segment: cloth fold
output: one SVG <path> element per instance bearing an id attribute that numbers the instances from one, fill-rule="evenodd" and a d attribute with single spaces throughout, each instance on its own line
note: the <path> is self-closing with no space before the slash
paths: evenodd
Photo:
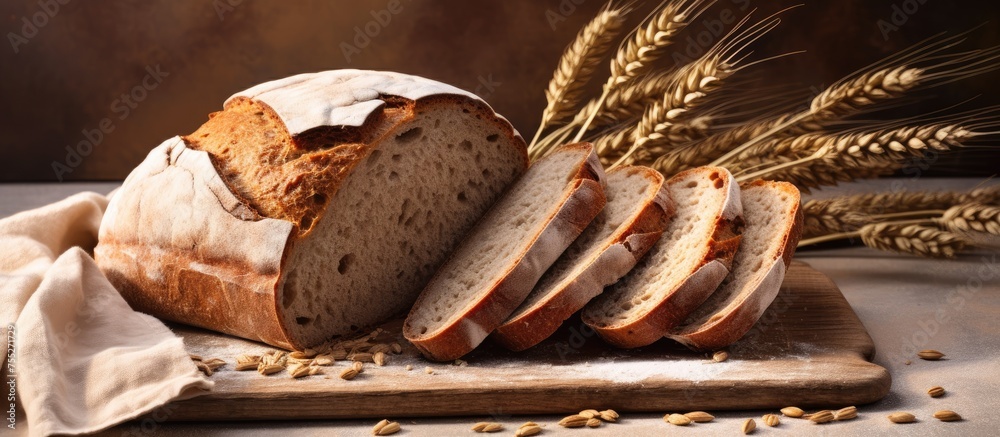
<path id="1" fill-rule="evenodd" d="M 211 389 L 213 384 L 200 373 L 191 361 L 180 339 L 156 318 L 133 311 L 103 275 L 88 253 L 96 244 L 99 225 L 108 200 L 97 193 L 81 193 L 56 203 L 0 220 L 0 323 L 9 345 L 4 360 L 5 376 L 14 378 L 16 395 L 24 409 L 28 424 L 16 424 L 17 430 L 27 428 L 31 435 L 77 434 L 94 432 L 137 417 L 172 401 L 194 397 Z"/>

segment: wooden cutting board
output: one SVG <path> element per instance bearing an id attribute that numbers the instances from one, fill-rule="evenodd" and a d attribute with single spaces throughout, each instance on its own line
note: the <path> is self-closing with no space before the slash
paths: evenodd
<path id="1" fill-rule="evenodd" d="M 832 407 L 870 403 L 887 395 L 892 380 L 885 369 L 868 361 L 874 356 L 874 345 L 866 330 L 835 284 L 827 277 L 803 263 L 794 263 L 787 273 L 781 293 L 751 333 L 729 349 L 730 359 L 719 364 L 666 340 L 635 350 L 617 350 L 606 345 L 577 319 L 572 319 L 552 338 L 528 351 L 514 354 L 488 342 L 465 358 L 467 366 L 426 362 L 409 347 L 382 368 L 369 364 L 359 377 L 348 382 L 337 377 L 346 361 L 325 368 L 327 373 L 295 380 L 283 372 L 266 377 L 254 372 L 236 372 L 229 363 L 212 376 L 216 389 L 206 395 L 175 403 L 171 420 L 213 420 L 386 417 L 565 413 L 588 408 L 612 408 L 622 412 L 650 412 L 737 409 L 772 409 L 792 405 L 803 407 Z M 175 327 L 192 353 L 233 362 L 235 356 L 245 353 L 261 353 L 270 349 L 264 345 L 189 327 Z M 386 326 L 398 333 L 399 321 Z M 434 374 L 424 372 L 429 365 Z"/>

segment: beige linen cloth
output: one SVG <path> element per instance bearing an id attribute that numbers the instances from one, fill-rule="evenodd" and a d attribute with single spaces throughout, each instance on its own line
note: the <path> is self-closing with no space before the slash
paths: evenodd
<path id="1" fill-rule="evenodd" d="M 14 355 L 9 364 L 4 357 L 4 400 L 10 389 L 6 373 L 12 368 L 16 377 L 16 394 L 28 423 L 16 423 L 17 431 L 28 430 L 31 435 L 74 434 L 94 432 L 137 417 L 171 401 L 189 398 L 210 390 L 214 385 L 195 368 L 181 340 L 156 318 L 133 311 L 99 270 L 88 252 L 96 245 L 98 230 L 108 199 L 96 193 L 81 193 L 58 202 L 0 220 L 0 321 L 5 336 L 14 339 Z M 4 431 L 10 431 L 9 421 L 4 420 Z M 3 402 L 5 412 L 10 402 Z"/>

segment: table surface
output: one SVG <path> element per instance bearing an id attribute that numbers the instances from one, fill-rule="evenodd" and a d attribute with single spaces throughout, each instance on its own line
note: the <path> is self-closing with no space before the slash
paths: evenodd
<path id="1" fill-rule="evenodd" d="M 1000 261 L 996 252 L 966 255 L 956 260 L 931 260 L 879 252 L 859 247 L 801 251 L 796 256 L 835 280 L 875 341 L 877 352 L 875 362 L 889 370 L 893 378 L 890 395 L 876 403 L 859 407 L 859 417 L 853 421 L 818 425 L 799 419 L 783 420 L 779 428 L 766 428 L 759 417 L 768 411 L 712 412 L 717 420 L 683 429 L 662 422 L 661 414 L 624 414 L 620 422 L 595 429 L 563 429 L 556 424 L 561 416 L 509 416 L 499 412 L 492 417 L 398 418 L 404 431 L 396 435 L 474 435 L 468 428 L 477 421 L 499 421 L 507 427 L 500 435 L 510 435 L 518 425 L 531 419 L 544 427 L 543 435 L 649 435 L 670 432 L 695 432 L 699 435 L 738 435 L 743 419 L 756 418 L 759 435 L 791 434 L 796 435 L 1000 435 L 1000 395 L 1000 279 Z M 101 434 L 117 436 L 132 431 L 138 434 L 177 436 L 229 435 L 245 437 L 278 434 L 292 436 L 321 435 L 342 436 L 368 436 L 375 420 L 287 421 L 187 423 L 146 421 L 124 424 Z M 57 200 L 77 192 L 89 190 L 105 193 L 117 187 L 116 183 L 66 183 L 62 184 L 0 184 L 0 218 Z M 923 179 L 915 180 L 890 179 L 849 184 L 815 193 L 813 197 L 878 190 L 969 189 L 982 181 L 967 179 Z M 885 415 L 897 411 L 908 411 L 918 416 L 918 423 L 899 425 L 889 422 Z M 934 362 L 916 359 L 915 350 L 934 348 L 948 354 L 945 360 Z M 944 423 L 930 417 L 940 409 L 951 409 L 963 415 L 962 422 Z M 925 391 L 936 384 L 944 387 L 948 393 L 940 398 L 930 398 Z"/>

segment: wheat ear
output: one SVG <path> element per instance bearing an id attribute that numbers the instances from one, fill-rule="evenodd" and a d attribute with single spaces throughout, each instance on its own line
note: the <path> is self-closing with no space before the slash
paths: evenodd
<path id="1" fill-rule="evenodd" d="M 632 135 L 631 147 L 618 160 L 613 167 L 624 162 L 640 148 L 655 148 L 692 140 L 690 127 L 684 123 L 679 123 L 686 113 L 694 109 L 707 94 L 718 88 L 722 81 L 734 73 L 734 69 L 718 56 L 706 57 L 682 68 L 678 73 L 673 90 L 646 108 Z"/>
<path id="2" fill-rule="evenodd" d="M 545 92 L 547 105 L 543 111 L 540 125 L 529 148 L 533 148 L 543 131 L 549 124 L 573 114 L 575 107 L 579 102 L 584 87 L 620 32 L 624 22 L 624 17 L 627 11 L 623 9 L 608 9 L 602 11 L 581 30 L 572 44 L 566 48 L 562 56 Z"/>
<path id="3" fill-rule="evenodd" d="M 749 15 L 740 21 L 729 34 L 704 55 L 695 61 L 681 67 L 675 71 L 675 82 L 672 90 L 646 109 L 635 130 L 634 139 L 628 151 L 611 166 L 612 168 L 627 162 L 634 153 L 641 149 L 661 148 L 678 144 L 670 142 L 674 139 L 685 137 L 690 128 L 677 122 L 700 104 L 708 94 L 718 89 L 723 82 L 743 67 L 735 66 L 746 58 L 745 50 L 758 39 L 772 30 L 780 24 L 780 20 L 773 15 L 744 29 L 743 25 L 749 21 Z M 748 64 L 747 66 L 766 61 L 766 59 Z"/>
<path id="4" fill-rule="evenodd" d="M 811 100 L 809 108 L 796 113 L 750 123 L 738 129 L 709 138 L 698 145 L 700 153 L 680 156 L 675 160 L 684 166 L 715 165 L 724 165 L 734 160 L 749 149 L 767 147 L 768 139 L 786 137 L 790 134 L 804 134 L 821 130 L 833 122 L 858 113 L 864 108 L 892 98 L 897 98 L 918 85 L 922 69 L 902 67 L 875 70 L 832 85 Z"/>
<path id="5" fill-rule="evenodd" d="M 727 119 L 745 119 L 748 114 L 755 114 L 787 105 L 787 101 L 769 102 L 775 98 L 774 89 L 751 87 L 749 92 L 740 92 L 734 95 L 724 95 L 713 92 L 706 96 L 704 92 L 713 89 L 721 82 L 720 78 L 727 78 L 734 72 L 728 67 L 724 67 L 718 77 L 707 74 L 682 75 L 683 68 L 671 75 L 671 87 L 655 99 L 642 99 L 649 102 L 646 108 L 655 105 L 654 111 L 660 111 L 662 121 L 649 121 L 656 119 L 636 120 L 637 114 L 644 115 L 646 110 L 615 116 L 618 125 L 607 130 L 593 140 L 603 162 L 609 165 L 622 157 L 636 138 L 637 125 L 641 123 L 649 127 L 647 131 L 655 134 L 659 141 L 645 142 L 625 163 L 651 164 L 659 158 L 676 150 L 682 145 L 701 140 L 709 136 L 716 124 Z M 660 109 L 673 104 L 669 103 L 657 103 L 671 100 L 682 103 L 672 106 L 685 107 L 682 115 Z M 728 112 L 732 107 L 752 107 L 755 109 L 736 112 Z M 686 78 L 691 85 L 677 85 L 676 80 Z M 742 83 L 729 81 L 735 87 L 739 87 Z M 700 88 L 699 92 L 684 91 Z M 630 126 L 628 122 L 637 123 Z"/>
<path id="6" fill-rule="evenodd" d="M 874 249 L 932 257 L 952 258 L 966 247 L 966 244 L 959 235 L 935 227 L 918 224 L 898 224 L 889 222 L 867 225 L 858 230 L 858 235 L 866 246 Z"/>
<path id="7" fill-rule="evenodd" d="M 811 132 L 827 126 L 831 122 L 856 114 L 878 102 L 899 97 L 919 85 L 925 88 L 946 84 L 962 78 L 970 77 L 1000 68 L 1000 47 L 961 53 L 945 53 L 962 42 L 964 35 L 960 34 L 949 38 L 942 38 L 938 35 L 918 43 L 899 53 L 858 71 L 831 86 L 813 99 L 808 110 L 767 121 L 756 129 L 742 132 L 755 132 L 756 136 L 746 137 L 724 138 L 722 142 L 711 145 L 728 151 L 711 161 L 710 165 L 724 165 L 748 148 L 756 146 L 784 133 L 798 133 Z"/>
<path id="8" fill-rule="evenodd" d="M 1000 207 L 978 203 L 968 203 L 955 206 L 949 209 L 942 215 L 941 222 L 947 229 L 955 233 L 960 234 L 971 232 L 982 232 L 997 236 L 1000 236 Z"/>
<path id="9" fill-rule="evenodd" d="M 995 134 L 991 132 L 973 132 L 993 122 L 964 126 L 955 122 L 962 117 L 950 117 L 941 122 L 934 120 L 925 120 L 928 125 L 879 129 L 870 132 L 826 133 L 816 133 L 771 140 L 746 151 L 726 166 L 741 180 L 754 178 L 784 169 L 789 180 L 813 181 L 808 185 L 800 187 L 803 191 L 823 185 L 835 185 L 839 182 L 876 177 L 889 174 L 909 165 L 919 165 L 925 154 L 949 151 L 953 148 L 963 147 L 963 143 L 976 137 Z M 974 120 L 966 119 L 961 123 Z"/>
<path id="10" fill-rule="evenodd" d="M 853 170 L 862 169 L 877 169 L 884 165 L 898 163 L 905 157 L 922 156 L 928 151 L 946 151 L 954 147 L 960 147 L 964 141 L 979 135 L 959 125 L 933 124 L 926 126 L 897 128 L 875 132 L 840 134 L 812 134 L 779 141 L 775 144 L 775 149 L 789 151 L 778 155 L 801 157 L 758 171 L 737 176 L 738 181 L 752 180 L 766 176 L 773 179 L 789 181 L 801 187 L 814 188 L 819 187 L 823 177 L 836 181 L 849 181 L 857 177 Z"/>
<path id="11" fill-rule="evenodd" d="M 922 69 L 903 66 L 892 68 L 879 69 L 863 74 L 845 82 L 834 84 L 812 99 L 809 110 L 809 116 L 789 128 L 790 133 L 805 133 L 821 130 L 829 125 L 829 123 L 861 112 L 864 108 L 886 100 L 900 98 L 920 84 L 920 79 L 924 72 Z"/>
<path id="12" fill-rule="evenodd" d="M 907 191 L 883 193 L 868 193 L 807 201 L 802 208 L 804 215 L 803 238 L 811 238 L 829 234 L 852 232 L 874 220 L 873 216 L 878 217 L 892 216 L 899 217 L 903 214 L 911 216 L 940 214 L 956 205 L 975 202 L 986 204 L 995 204 L 1000 202 L 1000 185 L 974 189 L 970 192 L 950 191 Z"/>
<path id="13" fill-rule="evenodd" d="M 631 36 L 620 48 L 610 64 L 610 76 L 607 83 L 610 88 L 615 88 L 640 76 L 648 71 L 651 63 L 661 56 L 665 48 L 673 43 L 673 37 L 684 28 L 695 17 L 714 2 L 714 0 L 685 0 L 675 1 L 666 1 L 656 14 L 633 32 Z"/>
<path id="14" fill-rule="evenodd" d="M 596 109 L 590 112 L 578 131 L 573 141 L 579 141 L 586 133 L 611 90 L 645 74 L 650 68 L 650 64 L 661 56 L 665 48 L 673 43 L 673 37 L 709 6 L 713 5 L 715 0 L 669 0 L 648 20 L 637 28 L 620 48 L 610 63 L 610 75 L 602 90 L 602 94 L 597 100 Z"/>

